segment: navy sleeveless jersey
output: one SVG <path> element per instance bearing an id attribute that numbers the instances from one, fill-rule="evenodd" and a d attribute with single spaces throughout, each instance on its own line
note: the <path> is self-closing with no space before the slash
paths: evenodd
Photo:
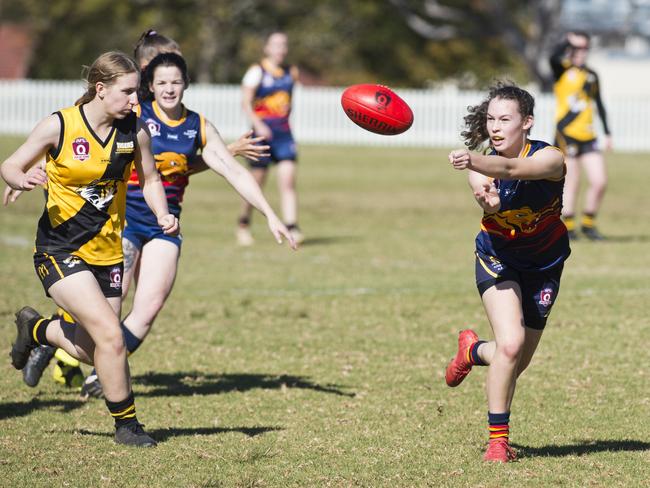
<path id="1" fill-rule="evenodd" d="M 481 224 L 481 230 L 476 238 L 476 248 L 479 253 L 496 258 L 515 269 L 523 271 L 543 271 L 554 267 L 566 260 L 570 253 L 569 241 L 566 228 L 561 219 L 562 197 L 564 178 L 556 180 L 510 180 L 498 179 L 494 180 L 501 202 L 500 210 L 492 214 L 484 214 Z M 546 142 L 529 140 L 523 150 L 521 157 L 530 157 L 537 151 L 549 146 Z"/>
<path id="2" fill-rule="evenodd" d="M 151 134 L 151 145 L 157 168 L 160 174 L 170 209 L 174 213 L 175 208 L 180 206 L 185 189 L 189 182 L 188 172 L 196 156 L 198 150 L 205 146 L 205 119 L 197 113 L 183 108 L 183 115 L 180 120 L 171 122 L 163 122 L 160 110 L 155 101 L 148 101 L 141 103 L 139 116 L 147 125 Z M 144 201 L 137 174 L 134 169 L 128 184 L 127 199 L 127 206 L 136 199 Z"/>

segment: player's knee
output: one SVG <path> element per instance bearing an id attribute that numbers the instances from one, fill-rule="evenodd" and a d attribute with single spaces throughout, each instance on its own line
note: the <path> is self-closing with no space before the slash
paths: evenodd
<path id="1" fill-rule="evenodd" d="M 115 323 L 113 327 L 107 327 L 103 330 L 101 335 L 96 342 L 95 347 L 106 353 L 117 356 L 126 354 L 126 349 L 122 329 Z"/>
<path id="2" fill-rule="evenodd" d="M 524 341 L 515 338 L 501 341 L 501 343 L 497 342 L 497 349 L 501 354 L 504 357 L 510 361 L 517 361 L 520 357 L 523 350 Z"/>

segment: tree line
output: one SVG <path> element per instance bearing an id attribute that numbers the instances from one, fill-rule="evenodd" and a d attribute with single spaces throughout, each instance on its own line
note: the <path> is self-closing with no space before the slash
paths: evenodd
<path id="1" fill-rule="evenodd" d="M 553 42 L 558 39 L 557 22 L 561 7 L 561 0 L 166 0 L 24 0 L 20 1 L 0 0 L 1 21 L 21 24 L 28 28 L 35 43 L 28 74 L 30 78 L 79 79 L 82 65 L 87 65 L 101 52 L 115 48 L 130 53 L 140 34 L 150 27 L 178 41 L 188 62 L 193 80 L 206 83 L 238 83 L 246 67 L 260 58 L 264 36 L 274 30 L 284 30 L 290 37 L 290 61 L 300 66 L 304 82 L 309 84 L 342 85 L 363 82 L 376 82 L 402 87 L 425 87 L 449 80 L 465 88 L 482 86 L 496 77 L 506 77 L 524 83 L 533 81 L 548 89 L 547 56 Z"/>

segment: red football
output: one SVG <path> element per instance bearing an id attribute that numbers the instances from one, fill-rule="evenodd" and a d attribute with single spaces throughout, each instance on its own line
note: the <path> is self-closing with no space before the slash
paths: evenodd
<path id="1" fill-rule="evenodd" d="M 371 132 L 384 135 L 394 135 L 402 133 L 409 129 L 413 122 L 413 112 L 406 102 L 386 86 L 374 84 L 359 84 L 348 87 L 342 94 L 341 103 L 346 115 L 357 125 Z"/>

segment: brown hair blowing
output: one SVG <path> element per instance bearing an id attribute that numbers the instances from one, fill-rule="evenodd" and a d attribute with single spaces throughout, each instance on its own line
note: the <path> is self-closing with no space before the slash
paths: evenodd
<path id="1" fill-rule="evenodd" d="M 134 60 L 126 54 L 116 51 L 110 51 L 99 56 L 90 67 L 83 67 L 86 72 L 85 80 L 87 84 L 86 91 L 74 104 L 79 105 L 87 103 L 93 100 L 96 95 L 96 83 L 101 82 L 107 85 L 112 85 L 116 79 L 125 74 L 132 73 L 139 73 L 139 70 Z"/>
<path id="2" fill-rule="evenodd" d="M 468 115 L 464 116 L 465 129 L 461 134 L 466 146 L 472 150 L 479 149 L 484 142 L 490 138 L 487 129 L 487 109 L 489 104 L 493 99 L 497 98 L 516 101 L 518 103 L 519 111 L 522 117 L 533 116 L 535 101 L 531 94 L 508 80 L 499 80 L 489 88 L 488 96 L 478 105 L 468 107 Z"/>

